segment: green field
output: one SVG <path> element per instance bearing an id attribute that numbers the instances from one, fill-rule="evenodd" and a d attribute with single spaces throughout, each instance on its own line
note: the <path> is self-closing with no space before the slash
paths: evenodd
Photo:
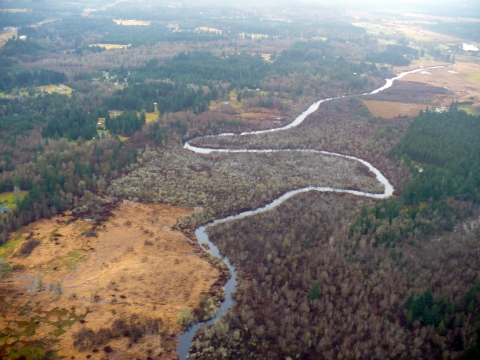
<path id="1" fill-rule="evenodd" d="M 470 115 L 480 115 L 480 109 L 473 108 L 469 107 L 459 107 L 459 110 L 462 110 L 466 112 Z"/>
<path id="2" fill-rule="evenodd" d="M 469 73 L 465 74 L 462 74 L 463 77 L 464 75 L 464 77 L 472 79 L 480 83 L 480 73 Z"/>
<path id="3" fill-rule="evenodd" d="M 37 87 L 39 88 L 35 89 L 41 93 L 44 92 L 51 93 L 55 92 L 56 93 L 63 94 L 69 96 L 71 96 L 73 89 L 65 85 L 61 84 L 59 85 L 52 85 Z"/>
<path id="4" fill-rule="evenodd" d="M 0 194 L 0 206 L 5 206 L 10 208 L 11 209 L 15 209 L 16 207 L 16 203 L 15 196 L 14 192 L 6 192 Z M 21 200 L 29 193 L 26 191 L 20 191 L 18 194 L 20 200 Z"/>

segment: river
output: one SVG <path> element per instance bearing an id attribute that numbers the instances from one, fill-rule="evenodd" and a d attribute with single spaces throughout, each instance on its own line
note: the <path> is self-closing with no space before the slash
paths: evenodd
<path id="1" fill-rule="evenodd" d="M 263 150 L 243 149 L 214 149 L 197 147 L 189 143 L 197 139 L 207 137 L 228 137 L 261 134 L 279 131 L 284 131 L 298 126 L 311 114 L 318 110 L 321 104 L 325 102 L 355 96 L 364 96 L 376 94 L 389 88 L 393 85 L 394 81 L 400 79 L 409 74 L 429 69 L 441 68 L 444 66 L 426 67 L 400 73 L 396 77 L 386 80 L 386 84 L 379 88 L 368 93 L 335 97 L 320 100 L 314 103 L 291 123 L 283 127 L 249 132 L 244 132 L 240 134 L 228 133 L 198 137 L 183 144 L 185 149 L 201 154 L 208 154 L 213 152 L 244 153 L 296 152 L 307 152 L 339 157 L 356 160 L 364 165 L 375 175 L 377 179 L 384 187 L 384 193 L 372 193 L 328 187 L 307 187 L 290 191 L 281 196 L 263 207 L 253 210 L 247 211 L 211 222 L 196 229 L 195 232 L 199 245 L 213 255 L 220 257 L 225 261 L 232 274 L 225 286 L 226 297 L 214 317 L 205 322 L 194 324 L 187 329 L 184 334 L 178 336 L 179 342 L 177 349 L 180 360 L 186 359 L 194 336 L 201 325 L 213 323 L 232 306 L 232 293 L 235 289 L 236 283 L 236 269 L 225 256 L 221 255 L 216 245 L 211 242 L 206 231 L 208 227 L 229 221 L 241 219 L 268 211 L 278 206 L 288 199 L 300 193 L 311 191 L 346 193 L 378 199 L 384 199 L 390 197 L 394 191 L 393 187 L 383 174 L 370 163 L 357 157 L 319 150 L 303 149 L 267 149 Z M 207 243 L 209 247 L 208 251 L 201 243 Z"/>

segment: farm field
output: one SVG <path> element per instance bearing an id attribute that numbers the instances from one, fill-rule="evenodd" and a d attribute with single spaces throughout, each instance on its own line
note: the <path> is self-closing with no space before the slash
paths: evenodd
<path id="1" fill-rule="evenodd" d="M 196 28 L 195 31 L 200 32 L 208 32 L 212 33 L 219 34 L 221 35 L 223 32 L 222 30 L 215 28 L 213 28 L 201 26 L 201 27 Z"/>
<path id="2" fill-rule="evenodd" d="M 117 25 L 130 26 L 149 26 L 151 22 L 147 21 L 127 20 L 113 20 Z"/>
<path id="3" fill-rule="evenodd" d="M 424 104 L 413 104 L 398 102 L 379 101 L 371 100 L 362 100 L 362 101 L 372 114 L 376 117 L 380 117 L 388 119 L 392 119 L 396 117 L 405 115 L 411 117 L 418 115 L 421 110 L 425 110 L 430 105 Z"/>
<path id="4" fill-rule="evenodd" d="M 391 29 L 394 33 L 400 34 L 406 37 L 411 38 L 417 41 L 434 42 L 461 42 L 461 39 L 451 36 L 426 30 L 418 26 L 410 25 L 404 25 L 389 23 L 386 28 Z"/>
<path id="5" fill-rule="evenodd" d="M 480 100 L 480 82 L 473 80 L 469 74 L 476 74 L 480 69 L 480 65 L 469 63 L 460 62 L 455 65 L 437 69 L 428 69 L 424 71 L 411 74 L 404 77 L 401 81 L 413 81 L 447 89 L 452 93 L 451 95 L 443 96 L 443 105 L 447 106 L 453 101 L 471 101 L 473 97 L 475 102 L 474 107 Z"/>
<path id="6" fill-rule="evenodd" d="M 462 110 L 466 112 L 471 115 L 480 115 L 480 109 L 476 108 L 466 107 L 467 106 L 462 106 L 458 108 L 460 109 L 458 110 Z"/>
<path id="7" fill-rule="evenodd" d="M 382 34 L 385 35 L 391 35 L 395 32 L 389 29 L 385 26 L 386 25 L 373 23 L 363 22 L 355 22 L 357 23 L 352 23 L 352 25 L 359 27 L 365 28 L 367 30 L 367 34 L 378 35 Z"/>
<path id="8" fill-rule="evenodd" d="M 2 31 L 0 34 L 0 48 L 4 46 L 7 41 L 13 37 L 16 37 L 18 33 L 18 31 L 16 30 L 11 30 L 9 31 Z"/>
<path id="9" fill-rule="evenodd" d="M 37 91 L 41 92 L 54 93 L 65 94 L 63 95 L 71 96 L 73 89 L 65 85 L 61 84 L 62 85 L 54 85 L 42 86 L 37 88 Z"/>
<path id="10" fill-rule="evenodd" d="M 123 49 L 124 49 L 128 48 L 128 45 L 116 44 L 93 44 L 89 46 L 96 46 L 105 48 L 106 50 Z"/>
<path id="11" fill-rule="evenodd" d="M 399 67 L 394 67 L 397 72 L 407 71 L 412 69 L 413 68 L 427 67 L 440 66 L 447 66 L 452 65 L 451 63 L 447 63 L 442 61 L 436 60 L 432 57 L 428 56 L 426 56 L 416 60 L 412 60 L 411 64 L 409 66 Z"/>
<path id="12" fill-rule="evenodd" d="M 0 295 L 3 304 L 14 304 L 10 307 L 0 307 L 0 311 L 5 318 L 0 327 L 1 334 L 0 349 L 21 356 L 20 345 L 37 341 L 42 344 L 45 352 L 56 350 L 59 356 L 69 358 L 76 357 L 98 359 L 104 358 L 105 351 L 91 351 L 109 345 L 119 357 L 146 357 L 153 348 L 158 359 L 174 359 L 175 339 L 170 336 L 182 330 L 178 320 L 180 311 L 198 306 L 202 296 L 211 290 L 220 275 L 182 233 L 170 230 L 173 224 L 191 211 L 187 209 L 162 205 L 147 205 L 125 201 L 113 212 L 111 219 L 101 224 L 70 216 L 57 216 L 49 220 L 37 221 L 11 235 L 10 241 L 0 249 L 0 255 L 10 262 L 14 271 L 8 282 L 0 283 Z M 79 338 L 71 335 L 88 330 L 96 333 L 101 329 L 112 329 L 122 321 L 136 324 L 139 329 L 149 324 L 150 330 L 138 335 L 138 341 L 132 342 L 127 334 L 119 338 L 103 339 L 101 344 L 89 344 L 86 340 L 73 346 L 74 340 Z M 38 240 L 39 244 L 29 254 L 21 254 L 22 243 Z M 89 237 L 84 232 L 94 228 L 97 236 Z M 24 307 L 29 307 L 34 311 L 23 313 Z M 154 319 L 159 322 L 158 327 L 154 326 Z"/>

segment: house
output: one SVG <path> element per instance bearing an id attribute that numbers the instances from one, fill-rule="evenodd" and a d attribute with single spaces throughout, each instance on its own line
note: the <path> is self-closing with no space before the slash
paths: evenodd
<path id="1" fill-rule="evenodd" d="M 467 52 L 477 52 L 480 50 L 474 44 L 470 43 L 463 43 L 463 50 Z"/>
<path id="2" fill-rule="evenodd" d="M 0 214 L 7 213 L 9 210 L 9 208 L 4 206 L 0 206 Z"/>

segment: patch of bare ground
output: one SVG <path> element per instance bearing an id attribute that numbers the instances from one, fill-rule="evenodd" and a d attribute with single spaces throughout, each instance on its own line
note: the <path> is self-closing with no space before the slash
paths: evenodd
<path id="1" fill-rule="evenodd" d="M 387 119 L 392 119 L 399 116 L 405 116 L 405 115 L 410 117 L 417 116 L 421 110 L 425 110 L 430 105 L 424 104 L 412 104 L 400 102 L 386 101 L 362 100 L 372 114 L 376 117 L 381 117 Z"/>
<path id="2" fill-rule="evenodd" d="M 86 221 L 69 216 L 58 216 L 50 220 L 40 220 L 11 235 L 16 247 L 11 247 L 6 260 L 14 267 L 13 275 L 0 284 L 0 357 L 8 355 L 11 350 L 19 351 L 34 342 L 46 351 L 55 350 L 63 358 L 120 359 L 141 358 L 176 359 L 176 334 L 183 330 L 179 322 L 179 313 L 181 309 L 195 310 L 203 300 L 221 290 L 219 281 L 220 271 L 213 267 L 197 245 L 192 245 L 186 236 L 172 229 L 173 224 L 192 211 L 184 208 L 161 205 L 149 205 L 125 201 L 114 210 L 111 219 L 103 223 Z M 41 243 L 27 256 L 18 254 L 23 242 L 16 239 L 38 239 Z"/>

